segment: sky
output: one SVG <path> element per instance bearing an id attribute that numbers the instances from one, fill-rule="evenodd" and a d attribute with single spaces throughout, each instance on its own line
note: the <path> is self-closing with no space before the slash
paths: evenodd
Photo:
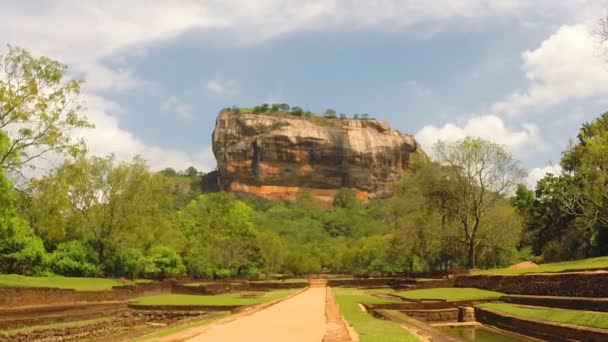
<path id="1" fill-rule="evenodd" d="M 581 124 L 594 119 L 608 109 L 608 55 L 598 39 L 599 20 L 608 14 L 608 1 L 600 0 L 215 0 L 82 1 L 6 0 L 0 2 L 0 55 L 6 51 L 6 44 L 22 47 L 37 55 L 46 55 L 69 65 L 68 77 L 87 81 L 81 98 L 87 103 L 86 115 L 97 128 L 76 133 L 85 138 L 91 154 L 104 155 L 113 153 L 122 161 L 141 154 L 154 170 L 170 167 L 180 170 L 192 166 L 210 172 L 216 165 L 211 149 L 211 135 L 218 110 L 230 106 L 249 107 L 264 103 L 290 103 L 319 113 L 330 107 L 343 114 L 369 113 L 372 117 L 389 122 L 393 128 L 414 135 L 425 151 L 430 151 L 437 140 L 455 141 L 471 135 L 503 144 L 529 172 L 527 181 L 531 186 L 547 172 L 559 173 L 560 152 L 575 138 Z"/>

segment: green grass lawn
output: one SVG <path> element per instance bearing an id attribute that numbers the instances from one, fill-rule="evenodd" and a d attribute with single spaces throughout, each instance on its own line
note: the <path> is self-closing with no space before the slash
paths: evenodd
<path id="1" fill-rule="evenodd" d="M 162 295 L 143 297 L 137 299 L 137 304 L 146 305 L 178 305 L 182 306 L 195 305 L 209 305 L 213 306 L 230 305 L 252 305 L 270 301 L 287 296 L 295 292 L 297 290 L 293 290 L 280 290 L 263 293 L 260 297 L 252 298 L 240 298 L 245 293 L 230 293 L 218 295 L 180 295 L 176 294 Z"/>
<path id="2" fill-rule="evenodd" d="M 117 279 L 103 278 L 89 278 L 67 277 L 58 276 L 40 277 L 32 277 L 12 274 L 8 275 L 2 274 L 0 277 L 0 286 L 38 287 L 49 287 L 67 289 L 73 289 L 83 291 L 105 290 L 109 289 L 113 286 L 126 285 Z M 125 284 L 132 284 L 135 282 L 129 282 Z M 146 282 L 142 280 L 141 282 Z"/>
<path id="3" fill-rule="evenodd" d="M 522 318 L 526 318 L 563 323 L 573 324 L 591 327 L 602 328 L 608 329 L 608 314 L 604 313 L 574 310 L 536 308 L 524 307 L 510 304 L 496 303 L 486 303 L 479 306 Z"/>
<path id="4" fill-rule="evenodd" d="M 212 312 L 207 315 L 204 319 L 182 325 L 172 327 L 168 328 L 130 340 L 130 342 L 135 342 L 158 338 L 183 331 L 192 328 L 205 325 L 229 316 L 231 312 L 225 311 L 220 311 L 218 312 Z"/>
<path id="5" fill-rule="evenodd" d="M 415 300 L 428 299 L 432 299 L 452 301 L 498 299 L 503 295 L 502 293 L 472 288 L 432 288 L 430 289 L 424 289 L 404 291 L 398 291 L 393 293 L 406 298 Z"/>
<path id="6" fill-rule="evenodd" d="M 360 303 L 366 303 L 373 304 L 394 302 L 389 300 L 378 298 L 356 289 L 346 288 L 334 288 L 336 299 L 342 314 L 345 320 L 354 327 L 358 334 L 361 342 L 413 342 L 419 340 L 402 328 L 396 323 L 391 321 L 378 319 L 366 312 L 361 311 L 358 305 Z"/>
<path id="7" fill-rule="evenodd" d="M 608 256 L 599 257 L 572 261 L 554 263 L 540 264 L 537 268 L 514 270 L 510 270 L 506 268 L 500 269 L 478 270 L 473 271 L 473 274 L 492 275 L 512 275 L 530 273 L 560 272 L 571 270 L 578 270 L 595 269 L 608 268 Z"/>

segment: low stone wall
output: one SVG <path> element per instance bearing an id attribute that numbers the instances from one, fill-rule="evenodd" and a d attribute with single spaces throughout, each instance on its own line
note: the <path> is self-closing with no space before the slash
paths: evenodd
<path id="1" fill-rule="evenodd" d="M 469 307 L 481 304 L 490 301 L 488 300 L 477 300 L 475 301 L 452 301 L 450 302 L 446 301 L 428 302 L 424 301 L 420 302 L 387 303 L 383 304 L 363 304 L 368 311 L 385 309 L 388 310 L 407 311 L 410 310 L 431 310 L 452 309 L 456 309 L 460 307 Z"/>
<path id="2" fill-rule="evenodd" d="M 99 303 L 84 303 L 62 304 L 54 304 L 41 306 L 11 307 L 0 308 L 0 329 L 17 328 L 43 324 L 72 321 L 104 317 L 113 315 L 128 310 L 127 302 L 103 302 Z"/>
<path id="3" fill-rule="evenodd" d="M 411 278 L 390 278 L 364 278 L 342 279 L 328 279 L 327 285 L 333 287 L 389 287 L 391 286 L 396 287 L 416 284 L 416 280 Z"/>
<path id="4" fill-rule="evenodd" d="M 423 310 L 399 310 L 402 312 L 413 318 L 423 322 L 458 322 L 459 318 L 459 308 L 447 308 L 445 309 Z"/>
<path id="5" fill-rule="evenodd" d="M 308 287 L 308 283 L 302 282 L 297 283 L 287 282 L 283 283 L 249 282 L 239 282 L 231 283 L 217 282 L 219 283 L 214 283 L 192 286 L 180 284 L 173 284 L 172 289 L 172 293 L 179 294 L 208 295 L 214 295 L 233 292 L 248 291 L 265 291 L 281 289 L 296 289 Z"/>
<path id="6" fill-rule="evenodd" d="M 518 318 L 489 309 L 485 308 L 476 308 L 475 313 L 478 322 L 505 330 L 549 341 L 572 341 L 601 342 L 608 341 L 608 330 L 564 324 L 559 323 Z"/>
<path id="7" fill-rule="evenodd" d="M 538 306 L 557 308 L 579 310 L 593 311 L 608 312 L 608 299 L 604 298 L 574 297 L 542 296 L 514 295 L 501 296 L 501 300 L 510 303 L 523 305 Z"/>
<path id="8" fill-rule="evenodd" d="M 31 330 L 11 333 L 11 332 L 0 332 L 0 342 L 28 341 L 47 342 L 55 342 L 76 341 L 94 339 L 100 339 L 104 337 L 123 333 L 144 325 L 149 322 L 156 323 L 170 324 L 185 320 L 202 316 L 205 313 L 197 312 L 190 312 L 178 311 L 174 312 L 149 311 L 145 312 L 127 312 L 116 318 L 109 319 L 76 326 L 72 326 L 52 328 L 35 328 Z"/>
<path id="9" fill-rule="evenodd" d="M 74 290 L 70 290 L 53 288 L 19 287 L 0 287 L 0 306 L 16 306 L 35 305 L 43 303 L 46 304 L 58 304 L 74 302 Z"/>
<path id="10" fill-rule="evenodd" d="M 455 287 L 472 287 L 512 294 L 554 296 L 591 297 L 608 297 L 608 273 L 604 272 L 596 273 L 572 273 L 550 274 L 534 274 L 502 276 L 497 275 L 491 276 L 486 275 L 466 276 L 456 276 Z"/>
<path id="11" fill-rule="evenodd" d="M 80 302 L 121 301 L 127 300 L 136 297 L 145 295 L 165 293 L 171 293 L 171 284 L 167 283 L 141 283 L 139 284 L 115 287 L 111 290 L 97 291 L 78 291 L 70 289 L 66 289 L 39 287 L 0 287 L 0 307 L 26 306 L 30 305 L 53 304 L 64 304 Z"/>

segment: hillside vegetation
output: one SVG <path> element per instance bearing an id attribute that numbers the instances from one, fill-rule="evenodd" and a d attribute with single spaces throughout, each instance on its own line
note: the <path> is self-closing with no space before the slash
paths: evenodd
<path id="1" fill-rule="evenodd" d="M 561 164 L 564 175 L 546 175 L 533 192 L 522 185 L 525 173 L 504 146 L 473 137 L 435 145 L 434 160 L 413 157 L 401 180 L 394 184 L 394 197 L 363 202 L 356 199 L 355 189 L 340 189 L 329 209 L 304 190 L 293 203 L 277 202 L 220 192 L 202 193 L 205 173 L 195 168 L 152 170 L 140 156 L 126 162 L 113 156 L 88 155 L 85 143 L 70 133 L 79 129 L 93 129 L 79 97 L 82 81 L 68 78 L 67 67 L 52 59 L 34 56 L 20 48 L 10 47 L 8 53 L 0 58 L 0 70 L 11 70 L 13 82 L 0 82 L 0 273 L 43 276 L 163 278 L 185 275 L 202 278 L 266 278 L 278 273 L 288 276 L 305 276 L 327 270 L 336 273 L 378 276 L 444 270 L 456 267 L 479 268 L 500 268 L 524 260 L 564 261 L 608 254 L 608 192 L 605 159 L 608 149 L 608 113 L 583 127 L 577 141 L 564 152 Z M 48 151 L 57 162 L 33 179 L 17 177 Z M 293 115 L 315 115 L 300 108 L 281 104 L 252 107 L 252 113 L 283 112 Z M 323 115 L 329 118 L 342 117 L 330 108 Z"/>

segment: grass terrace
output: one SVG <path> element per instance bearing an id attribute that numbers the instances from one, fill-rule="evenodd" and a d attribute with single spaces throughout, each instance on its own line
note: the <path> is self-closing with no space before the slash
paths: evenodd
<path id="1" fill-rule="evenodd" d="M 55 276 L 41 277 L 34 277 L 11 274 L 7 275 L 2 274 L 0 277 L 0 286 L 29 287 L 45 287 L 67 289 L 72 289 L 82 291 L 108 290 L 115 286 L 133 284 L 139 282 L 150 282 L 146 280 L 129 281 L 126 283 L 121 283 L 118 279 L 104 278 L 92 278 L 70 277 Z"/>
<path id="2" fill-rule="evenodd" d="M 536 319 L 537 320 L 571 324 L 599 328 L 608 329 L 608 314 L 604 313 L 584 311 L 560 309 L 539 308 L 525 307 L 511 304 L 497 303 L 486 303 L 479 306 L 481 307 L 495 310 L 503 313 L 522 318 Z"/>
<path id="3" fill-rule="evenodd" d="M 489 300 L 498 299 L 503 295 L 502 293 L 473 288 L 432 288 L 430 289 L 424 289 L 404 291 L 397 291 L 392 293 L 408 299 L 417 300 L 435 300 L 456 301 L 479 300 Z"/>
<path id="4" fill-rule="evenodd" d="M 402 328 L 397 323 L 390 321 L 375 318 L 370 314 L 361 310 L 359 303 L 379 304 L 383 303 L 400 302 L 397 300 L 393 301 L 376 297 L 357 289 L 347 288 L 334 288 L 336 299 L 342 315 L 347 322 L 352 325 L 359 335 L 360 342 L 413 342 L 419 340 Z"/>
<path id="5" fill-rule="evenodd" d="M 271 301 L 288 296 L 297 290 L 280 290 L 268 292 L 246 292 L 230 293 L 218 295 L 182 295 L 176 294 L 149 296 L 137 299 L 136 303 L 142 305 L 176 305 L 180 306 L 199 305 L 215 306 L 232 305 L 253 305 Z"/>
<path id="6" fill-rule="evenodd" d="M 554 263 L 540 264 L 538 267 L 526 269 L 509 269 L 505 268 L 501 269 L 477 270 L 473 272 L 473 274 L 486 275 L 513 275 L 529 273 L 555 273 L 569 271 L 601 269 L 608 268 L 608 256 L 599 257 L 572 261 Z"/>

